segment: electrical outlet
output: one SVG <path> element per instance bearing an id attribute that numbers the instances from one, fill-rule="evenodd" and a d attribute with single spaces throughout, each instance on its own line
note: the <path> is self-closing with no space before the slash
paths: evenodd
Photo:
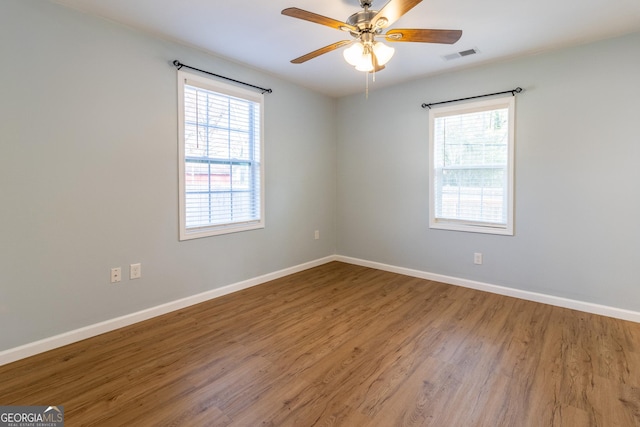
<path id="1" fill-rule="evenodd" d="M 320 239 L 320 234 L 319 230 L 315 230 L 314 237 L 315 240 Z"/>
<path id="2" fill-rule="evenodd" d="M 483 257 L 482 253 L 474 253 L 474 264 L 479 265 L 483 264 Z"/>
<path id="3" fill-rule="evenodd" d="M 121 272 L 121 268 L 119 267 L 114 267 L 116 268 L 111 268 L 111 272 L 110 279 L 111 283 L 116 283 L 121 282 L 122 277 Z"/>
<path id="4" fill-rule="evenodd" d="M 130 279 L 137 279 L 141 277 L 141 266 L 140 262 L 135 264 L 130 264 Z"/>

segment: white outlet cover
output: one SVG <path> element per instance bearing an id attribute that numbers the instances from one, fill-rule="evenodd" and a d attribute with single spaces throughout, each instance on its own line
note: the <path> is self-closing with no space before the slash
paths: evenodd
<path id="1" fill-rule="evenodd" d="M 130 264 L 130 279 L 137 279 L 141 277 L 141 266 L 140 262 L 135 264 Z"/>

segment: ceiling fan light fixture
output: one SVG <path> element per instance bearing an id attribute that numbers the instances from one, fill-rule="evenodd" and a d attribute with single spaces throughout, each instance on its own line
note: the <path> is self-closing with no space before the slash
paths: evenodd
<path id="1" fill-rule="evenodd" d="M 343 55 L 347 63 L 355 67 L 357 71 L 370 72 L 375 68 L 371 51 L 375 55 L 378 65 L 383 66 L 390 60 L 396 50 L 380 42 L 376 42 L 371 45 L 365 46 L 362 42 L 358 42 L 343 51 Z"/>

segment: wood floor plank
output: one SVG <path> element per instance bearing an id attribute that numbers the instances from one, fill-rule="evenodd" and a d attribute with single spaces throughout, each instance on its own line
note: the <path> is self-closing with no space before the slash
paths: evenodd
<path id="1" fill-rule="evenodd" d="M 427 426 L 441 427 L 640 426 L 640 325 L 632 323 L 338 262 L 327 264 L 0 367 L 0 405 L 60 404 L 65 407 L 66 426 L 136 425 L 201 426 Z"/>

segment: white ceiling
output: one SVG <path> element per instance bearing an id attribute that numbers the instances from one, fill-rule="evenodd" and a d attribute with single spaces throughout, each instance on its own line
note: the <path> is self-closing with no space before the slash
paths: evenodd
<path id="1" fill-rule="evenodd" d="M 198 48 L 271 73 L 288 80 L 332 96 L 340 96 L 363 91 L 365 75 L 348 65 L 342 57 L 341 50 L 333 51 L 302 64 L 291 64 L 290 60 L 340 40 L 349 39 L 348 34 L 328 27 L 282 15 L 281 10 L 288 7 L 297 7 L 342 21 L 360 9 L 359 0 L 50 0 L 56 3 L 109 19 L 152 34 Z M 463 31 L 462 38 L 454 45 L 411 43 L 392 43 L 397 52 L 385 69 L 377 74 L 374 88 L 490 61 L 497 61 L 640 31 L 640 0 L 424 0 L 389 28 L 414 28 L 459 29 Z M 447 61 L 442 56 L 476 47 L 480 54 Z M 381 9 L 388 0 L 374 0 L 372 9 Z"/>

